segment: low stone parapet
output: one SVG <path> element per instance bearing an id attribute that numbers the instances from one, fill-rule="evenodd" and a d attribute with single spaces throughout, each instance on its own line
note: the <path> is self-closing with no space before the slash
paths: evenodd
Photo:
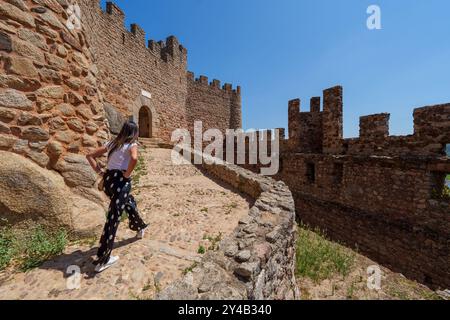
<path id="1" fill-rule="evenodd" d="M 226 164 L 204 164 L 203 168 L 211 176 L 224 182 L 253 199 L 254 203 L 248 213 L 239 223 L 232 234 L 227 238 L 221 241 L 216 251 L 208 251 L 200 262 L 193 266 L 193 270 L 187 274 L 181 279 L 171 284 L 158 295 L 156 299 L 165 300 L 210 300 L 238 300 L 295 299 L 299 297 L 299 291 L 295 279 L 295 246 L 297 234 L 297 228 L 295 218 L 295 207 L 291 192 L 285 184 L 253 173 L 237 166 Z"/>

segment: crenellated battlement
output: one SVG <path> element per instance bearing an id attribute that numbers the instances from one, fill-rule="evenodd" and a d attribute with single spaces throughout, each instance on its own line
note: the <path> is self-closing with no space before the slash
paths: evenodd
<path id="1" fill-rule="evenodd" d="M 157 41 L 152 39 L 145 43 L 146 39 L 146 34 L 144 29 L 139 25 L 135 23 L 131 24 L 129 30 L 126 28 L 124 23 L 125 19 L 125 14 L 114 2 L 106 2 L 106 11 L 100 10 L 106 17 L 108 22 L 116 28 L 117 37 L 122 37 L 124 45 L 130 44 L 130 51 L 133 45 L 135 45 L 147 48 L 150 53 L 167 63 L 172 63 L 181 64 L 187 62 L 187 50 L 179 42 L 175 36 L 170 36 L 165 39 L 165 41 Z M 97 3 L 99 8 L 101 8 L 100 0 L 98 0 Z M 93 5 L 95 5 L 95 1 L 92 1 Z"/>
<path id="2" fill-rule="evenodd" d="M 445 145 L 450 143 L 450 104 L 431 106 L 420 108 L 414 110 L 414 134 L 407 136 L 390 136 L 389 131 L 390 114 L 386 113 L 364 116 L 360 118 L 360 134 L 358 138 L 348 139 L 343 139 L 343 89 L 339 86 L 323 90 L 323 111 L 321 111 L 321 97 L 313 97 L 310 102 L 310 111 L 302 112 L 300 107 L 301 101 L 297 99 L 289 101 L 288 113 L 289 117 L 289 137 L 288 146 L 293 151 L 301 153 L 310 153 L 362 155 L 385 155 L 389 156 L 404 155 L 443 155 Z"/>
<path id="3" fill-rule="evenodd" d="M 234 94 L 240 96 L 241 92 L 241 86 L 237 86 L 234 90 L 232 84 L 226 83 L 221 87 L 221 83 L 220 80 L 214 79 L 210 82 L 208 77 L 203 75 L 201 75 L 197 78 L 196 78 L 194 73 L 189 71 L 187 73 L 187 79 L 191 84 L 195 84 L 200 86 L 207 87 L 224 91 L 225 92 Z"/>

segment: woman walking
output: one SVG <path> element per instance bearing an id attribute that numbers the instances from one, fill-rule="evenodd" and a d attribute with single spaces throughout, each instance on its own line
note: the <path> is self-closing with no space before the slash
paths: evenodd
<path id="1" fill-rule="evenodd" d="M 119 257 L 111 256 L 114 244 L 116 234 L 121 218 L 123 211 L 128 214 L 130 229 L 137 232 L 137 237 L 142 239 L 148 226 L 141 218 L 137 210 L 137 205 L 134 197 L 130 194 L 132 185 L 131 178 L 132 173 L 136 166 L 138 159 L 138 148 L 137 141 L 139 132 L 138 127 L 133 121 L 127 121 L 118 136 L 104 146 L 87 155 L 87 159 L 92 167 L 98 174 L 103 174 L 96 160 L 97 159 L 107 153 L 108 157 L 107 171 L 103 175 L 103 179 L 104 191 L 111 200 L 108 212 L 107 219 L 100 241 L 100 247 L 97 254 L 97 259 L 94 263 L 96 266 L 95 271 L 99 273 L 107 269 L 117 262 Z"/>

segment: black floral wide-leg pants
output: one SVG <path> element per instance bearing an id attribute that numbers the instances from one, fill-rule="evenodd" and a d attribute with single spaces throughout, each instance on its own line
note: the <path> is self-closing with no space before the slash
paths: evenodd
<path id="1" fill-rule="evenodd" d="M 137 205 L 134 197 L 130 194 L 132 185 L 131 179 L 126 179 L 123 172 L 118 170 L 108 170 L 104 176 L 104 191 L 111 200 L 108 212 L 107 219 L 100 242 L 100 247 L 97 254 L 98 259 L 95 263 L 96 265 L 100 264 L 101 265 L 108 262 L 112 252 L 117 231 L 123 212 L 127 212 L 129 220 L 129 228 L 134 231 L 138 232 L 148 227 L 141 218 L 137 210 Z"/>

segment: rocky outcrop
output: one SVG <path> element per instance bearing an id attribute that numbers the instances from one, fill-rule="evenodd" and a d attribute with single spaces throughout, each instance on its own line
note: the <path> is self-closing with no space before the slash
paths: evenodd
<path id="1" fill-rule="evenodd" d="M 106 117 L 109 123 L 111 133 L 118 135 L 126 119 L 125 118 L 122 114 L 122 113 L 118 111 L 115 107 L 110 104 L 106 103 L 104 106 L 105 114 L 106 112 Z"/>
<path id="2" fill-rule="evenodd" d="M 13 153 L 0 151 L 0 225 L 13 225 L 18 228 L 26 228 L 30 223 L 43 225 L 53 229 L 62 227 L 73 231 L 78 234 L 89 235 L 104 223 L 104 211 L 101 206 L 85 199 L 75 196 L 70 188 L 65 184 L 64 180 L 59 174 L 42 168 L 32 161 Z"/>
<path id="3" fill-rule="evenodd" d="M 195 268 L 182 279 L 169 286 L 158 295 L 158 299 L 165 300 L 181 299 L 186 300 L 207 299 L 223 300 L 244 299 L 260 300 L 271 299 L 295 299 L 299 297 L 299 291 L 295 279 L 295 246 L 297 231 L 294 203 L 291 193 L 283 182 L 277 182 L 269 178 L 257 175 L 237 166 L 228 164 L 215 164 L 209 165 L 203 164 L 204 168 L 208 173 L 251 197 L 255 200 L 254 206 L 250 209 L 248 215 L 240 221 L 233 234 L 220 242 L 218 251 L 209 251 Z"/>

